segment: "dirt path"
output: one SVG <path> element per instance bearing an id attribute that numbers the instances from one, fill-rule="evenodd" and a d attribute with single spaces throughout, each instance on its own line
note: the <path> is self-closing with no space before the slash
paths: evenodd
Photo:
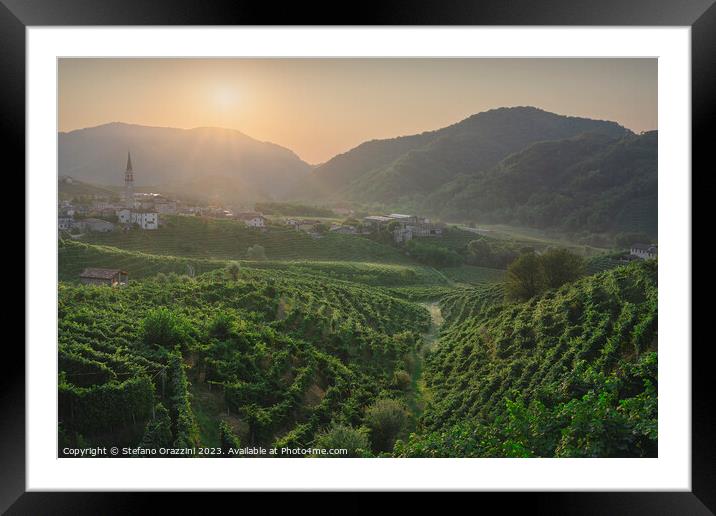
<path id="1" fill-rule="evenodd" d="M 413 373 L 411 385 L 413 394 L 408 404 L 416 419 L 421 415 L 426 405 L 430 399 L 430 394 L 426 387 L 422 376 L 425 354 L 435 348 L 441 327 L 444 321 L 441 310 L 437 302 L 420 303 L 429 311 L 431 318 L 431 325 L 428 331 L 423 334 L 423 344 L 415 355 L 416 363 Z"/>

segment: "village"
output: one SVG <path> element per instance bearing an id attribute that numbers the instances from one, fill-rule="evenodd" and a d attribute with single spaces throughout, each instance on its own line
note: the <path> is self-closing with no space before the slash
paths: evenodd
<path id="1" fill-rule="evenodd" d="M 415 237 L 441 237 L 446 226 L 415 215 L 393 213 L 386 215 L 369 215 L 360 219 L 352 218 L 355 214 L 353 210 L 346 208 L 336 208 L 334 214 L 349 217 L 341 222 L 331 219 L 284 217 L 268 217 L 257 211 L 237 211 L 221 206 L 199 206 L 173 199 L 161 194 L 134 191 L 134 169 L 129 151 L 124 176 L 124 192 L 121 200 L 118 196 L 96 195 L 85 196 L 82 202 L 64 199 L 58 202 L 58 231 L 76 238 L 87 232 L 109 232 L 136 229 L 150 231 L 158 229 L 164 221 L 162 216 L 171 215 L 196 216 L 240 221 L 247 227 L 267 231 L 270 223 L 287 226 L 306 233 L 314 238 L 320 238 L 328 233 L 367 235 L 380 231 L 388 231 L 396 244 L 404 243 Z M 67 182 L 73 181 L 71 177 L 65 176 L 59 180 Z"/>

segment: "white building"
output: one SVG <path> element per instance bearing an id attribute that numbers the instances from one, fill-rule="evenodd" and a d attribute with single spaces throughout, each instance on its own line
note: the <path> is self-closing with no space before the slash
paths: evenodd
<path id="1" fill-rule="evenodd" d="M 244 222 L 245 225 L 249 227 L 260 228 L 266 227 L 266 220 L 264 216 L 260 213 L 256 212 L 245 212 L 236 214 L 235 218 Z"/>
<path id="2" fill-rule="evenodd" d="M 158 228 L 159 222 L 159 218 L 157 213 L 152 211 L 148 211 L 130 210 L 125 208 L 117 212 L 118 221 L 122 224 L 137 224 L 141 229 L 148 230 L 154 230 Z"/>
<path id="3" fill-rule="evenodd" d="M 636 243 L 631 246 L 630 253 L 633 256 L 643 259 L 650 259 L 657 258 L 658 252 L 658 246 L 654 245 L 642 244 Z"/>

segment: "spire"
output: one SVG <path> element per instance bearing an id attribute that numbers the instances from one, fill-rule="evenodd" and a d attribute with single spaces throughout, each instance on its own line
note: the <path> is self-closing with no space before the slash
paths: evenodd
<path id="1" fill-rule="evenodd" d="M 128 155 L 126 171 L 129 172 L 133 171 L 132 167 L 131 156 L 129 151 L 128 150 Z"/>

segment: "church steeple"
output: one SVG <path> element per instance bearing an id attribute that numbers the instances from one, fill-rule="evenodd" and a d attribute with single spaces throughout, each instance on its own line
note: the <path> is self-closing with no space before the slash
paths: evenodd
<path id="1" fill-rule="evenodd" d="M 127 163 L 126 167 L 125 176 L 125 204 L 126 208 L 131 210 L 134 209 L 134 199 L 133 176 L 133 170 L 130 151 L 128 151 Z"/>

